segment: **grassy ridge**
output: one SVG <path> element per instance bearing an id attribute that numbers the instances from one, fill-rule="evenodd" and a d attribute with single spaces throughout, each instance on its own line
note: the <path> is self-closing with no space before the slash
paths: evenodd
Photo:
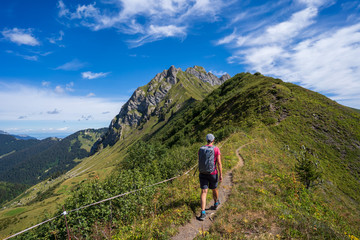
<path id="1" fill-rule="evenodd" d="M 360 232 L 358 227 L 360 222 L 359 215 L 360 211 L 359 204 L 353 201 L 333 184 L 329 184 L 325 177 L 323 184 L 314 189 L 306 190 L 296 177 L 294 169 L 295 156 L 289 147 L 277 139 L 276 135 L 272 134 L 265 126 L 254 128 L 248 135 L 253 136 L 254 142 L 241 150 L 241 154 L 245 160 L 245 166 L 234 173 L 234 186 L 229 200 L 218 214 L 210 232 L 198 237 L 199 239 L 238 238 L 255 239 L 253 238 L 270 239 L 276 238 L 283 239 L 348 239 L 348 234 L 359 237 Z"/>

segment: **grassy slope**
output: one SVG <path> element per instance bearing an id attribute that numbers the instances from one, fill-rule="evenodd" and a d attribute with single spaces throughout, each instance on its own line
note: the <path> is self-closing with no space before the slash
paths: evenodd
<path id="1" fill-rule="evenodd" d="M 360 217 L 359 151 L 360 130 L 358 125 L 360 115 L 353 111 L 334 102 L 319 94 L 276 79 L 242 73 L 226 83 L 205 99 L 203 103 L 197 105 L 157 133 L 153 138 L 172 145 L 185 138 L 195 142 L 208 131 L 223 133 L 218 129 L 236 128 L 249 131 L 249 137 L 258 141 L 243 153 L 247 164 L 235 177 L 237 184 L 225 212 L 220 215 L 213 229 L 213 237 L 245 237 L 266 236 L 270 234 L 286 237 L 305 238 L 321 238 L 325 237 L 346 238 L 344 232 L 360 235 L 359 225 Z M 294 173 L 295 157 L 291 151 L 299 151 L 302 144 L 312 151 L 323 174 L 323 184 L 310 192 L 303 190 Z"/>
<path id="2" fill-rule="evenodd" d="M 267 127 L 258 127 L 248 134 L 256 141 L 242 149 L 241 153 L 245 161 L 245 166 L 234 173 L 235 184 L 230 197 L 228 201 L 219 213 L 208 235 L 198 238 L 247 238 L 251 239 L 256 238 L 269 239 L 273 238 L 318 239 L 347 239 L 345 232 L 358 237 L 360 233 L 358 227 L 360 222 L 359 215 L 360 211 L 359 202 L 354 201 L 347 195 L 343 193 L 333 184 L 328 184 L 329 178 L 325 175 L 323 185 L 309 191 L 305 190 L 296 177 L 294 170 L 294 157 L 282 141 L 278 141 L 277 136 L 270 132 Z M 348 173 L 343 172 L 344 176 L 349 177 Z"/>

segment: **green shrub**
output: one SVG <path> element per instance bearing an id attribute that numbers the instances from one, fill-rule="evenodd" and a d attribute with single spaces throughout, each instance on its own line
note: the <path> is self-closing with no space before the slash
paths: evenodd
<path id="1" fill-rule="evenodd" d="M 318 162 L 314 162 L 314 161 L 310 159 L 309 154 L 305 146 L 302 146 L 302 150 L 297 154 L 295 156 L 297 161 L 295 167 L 295 171 L 299 180 L 303 183 L 306 188 L 307 189 L 308 189 L 319 184 L 321 180 L 321 173 L 318 169 L 317 164 L 318 166 Z"/>

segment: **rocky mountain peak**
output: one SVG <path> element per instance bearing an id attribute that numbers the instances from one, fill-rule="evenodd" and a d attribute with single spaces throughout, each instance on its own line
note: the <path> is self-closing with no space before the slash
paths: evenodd
<path id="1" fill-rule="evenodd" d="M 168 83 L 172 84 L 176 84 L 177 83 L 176 76 L 179 71 L 181 71 L 181 69 L 179 68 L 175 68 L 173 64 L 167 71 L 166 79 Z"/>
<path id="2" fill-rule="evenodd" d="M 122 107 L 119 113 L 112 121 L 106 134 L 93 146 L 92 153 L 93 153 L 106 146 L 115 144 L 120 138 L 123 138 L 128 130 L 138 127 L 143 123 L 149 120 L 151 116 L 155 115 L 160 118 L 161 112 L 165 110 L 173 100 L 168 95 L 168 94 L 172 87 L 180 81 L 181 77 L 176 77 L 181 71 L 183 77 L 186 75 L 181 69 L 174 66 L 171 66 L 170 68 L 160 73 L 156 74 L 154 78 L 145 86 L 137 88 L 129 99 Z M 199 66 L 195 66 L 192 68 L 187 68 L 186 73 L 193 75 L 202 81 L 211 84 L 212 86 L 219 85 L 231 77 L 229 75 L 225 75 L 220 78 L 209 72 L 206 72 L 204 68 Z"/>
<path id="3" fill-rule="evenodd" d="M 212 85 L 212 86 L 219 85 L 220 85 L 227 80 L 227 79 L 231 78 L 229 74 L 229 78 L 226 77 L 225 75 L 220 78 L 219 78 L 210 72 L 206 72 L 206 71 L 203 67 L 199 66 L 193 66 L 195 67 L 191 67 L 187 68 L 185 72 L 193 75 L 201 80 L 201 81 L 206 82 Z"/>

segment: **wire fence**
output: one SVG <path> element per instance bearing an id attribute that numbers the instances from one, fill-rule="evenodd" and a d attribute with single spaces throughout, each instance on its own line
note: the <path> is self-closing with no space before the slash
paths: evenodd
<path id="1" fill-rule="evenodd" d="M 103 203 L 121 197 L 131 194 L 132 194 L 138 191 L 144 190 L 144 189 L 153 187 L 176 179 L 182 176 L 186 175 L 198 165 L 199 164 L 196 164 L 193 166 L 188 170 L 182 174 L 176 176 L 156 183 L 134 190 L 127 192 L 105 199 L 74 209 L 67 211 L 64 210 L 62 214 L 46 220 L 40 223 L 30 227 L 26 229 L 8 237 L 7 237 L 2 240 L 6 240 L 14 237 L 24 233 L 30 230 L 52 221 L 62 216 L 66 219 L 66 215 L 73 212 L 78 211 L 85 208 Z"/>

